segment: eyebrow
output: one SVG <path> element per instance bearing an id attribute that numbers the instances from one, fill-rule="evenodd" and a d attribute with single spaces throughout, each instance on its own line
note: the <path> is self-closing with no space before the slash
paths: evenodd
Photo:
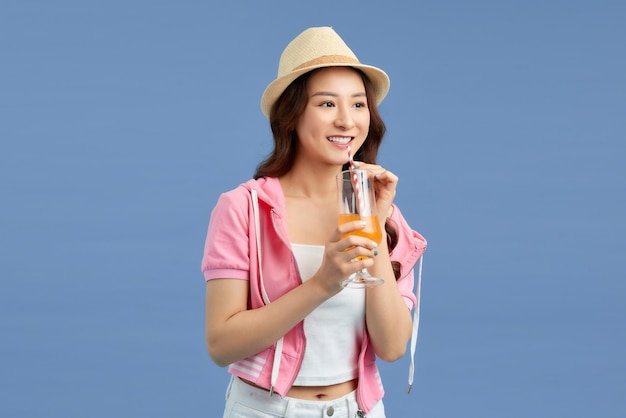
<path id="1" fill-rule="evenodd" d="M 335 93 L 329 92 L 321 91 L 319 92 L 313 93 L 311 97 L 320 96 L 327 96 L 338 97 L 339 95 Z M 352 95 L 351 97 L 366 97 L 366 93 L 364 92 L 360 92 Z"/>

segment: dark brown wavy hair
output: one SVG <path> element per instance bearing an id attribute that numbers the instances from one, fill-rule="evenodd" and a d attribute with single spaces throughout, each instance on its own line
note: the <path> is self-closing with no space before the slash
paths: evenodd
<path id="1" fill-rule="evenodd" d="M 289 85 L 273 105 L 270 112 L 270 125 L 274 140 L 274 148 L 267 158 L 258 165 L 254 175 L 255 180 L 262 177 L 281 177 L 290 171 L 294 163 L 297 152 L 298 143 L 296 129 L 297 123 L 304 112 L 308 101 L 307 83 L 311 76 L 321 69 L 317 69 L 303 74 Z M 363 144 L 354 156 L 355 160 L 375 164 L 380 146 L 386 130 L 385 124 L 380 116 L 374 97 L 374 88 L 368 77 L 362 71 L 353 68 L 360 76 L 365 86 L 368 108 L 370 112 L 370 124 L 368 134 Z M 388 246 L 391 252 L 397 243 L 397 232 L 388 219 L 385 225 Z M 392 265 L 396 279 L 401 278 L 400 264 L 392 260 Z M 350 167 L 347 162 L 343 167 L 344 171 Z"/>

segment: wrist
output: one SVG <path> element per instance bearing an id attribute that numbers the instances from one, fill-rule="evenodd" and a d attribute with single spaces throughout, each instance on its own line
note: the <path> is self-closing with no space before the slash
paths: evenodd
<path id="1" fill-rule="evenodd" d="M 334 283 L 330 281 L 326 280 L 319 276 L 319 272 L 312 277 L 303 284 L 304 285 L 308 284 L 312 287 L 311 291 L 311 295 L 314 295 L 313 298 L 318 299 L 321 303 L 325 301 L 341 291 L 342 288 L 339 282 Z"/>

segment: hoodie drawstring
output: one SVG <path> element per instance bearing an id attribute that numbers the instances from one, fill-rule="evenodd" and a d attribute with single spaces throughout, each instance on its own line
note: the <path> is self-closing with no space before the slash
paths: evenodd
<path id="1" fill-rule="evenodd" d="M 422 271 L 423 253 L 419 260 L 419 261 L 416 290 L 416 306 L 414 310 L 413 319 L 413 326 L 410 347 L 410 361 L 407 394 L 410 393 L 414 379 L 415 360 L 415 356 L 418 333 L 419 322 L 420 312 L 420 302 L 421 280 Z"/>
<path id="2" fill-rule="evenodd" d="M 266 305 L 270 303 L 270 301 L 264 286 L 263 274 L 261 256 L 260 222 L 258 198 L 256 190 L 252 189 L 251 192 L 255 225 L 257 249 L 258 269 L 263 300 Z M 283 345 L 284 338 L 282 336 L 276 343 L 271 376 L 269 393 L 272 397 L 274 390 L 274 388 L 278 379 L 279 370 L 282 357 Z"/>

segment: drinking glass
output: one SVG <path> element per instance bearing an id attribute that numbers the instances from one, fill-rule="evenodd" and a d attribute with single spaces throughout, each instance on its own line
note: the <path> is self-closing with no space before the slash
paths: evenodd
<path id="1" fill-rule="evenodd" d="M 356 235 L 365 237 L 377 243 L 381 243 L 382 231 L 378 219 L 373 187 L 370 181 L 369 172 L 365 170 L 352 169 L 343 171 L 337 175 L 339 202 L 339 225 L 358 220 L 367 222 L 365 227 L 348 233 L 344 236 Z M 374 287 L 384 283 L 383 279 L 374 277 L 365 268 L 360 271 L 354 273 L 348 278 L 341 282 L 341 286 L 355 288 Z M 362 259 L 367 257 L 359 257 L 356 259 Z"/>

